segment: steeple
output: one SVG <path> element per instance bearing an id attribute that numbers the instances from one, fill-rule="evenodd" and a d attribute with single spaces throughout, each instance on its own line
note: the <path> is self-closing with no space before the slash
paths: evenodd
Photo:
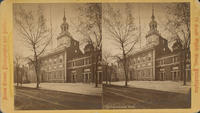
<path id="1" fill-rule="evenodd" d="M 68 15 L 65 15 L 65 8 L 64 10 L 63 21 L 60 27 L 61 28 L 61 32 L 57 38 L 57 45 L 58 47 L 62 46 L 69 47 L 73 45 L 73 46 L 77 44 L 79 42 L 75 42 L 77 41 L 73 39 L 68 29 L 69 27 L 68 22 L 67 24 L 66 17 Z"/>
<path id="2" fill-rule="evenodd" d="M 141 37 L 142 39 L 141 34 L 141 25 L 140 12 L 140 6 L 138 5 L 139 6 L 138 9 L 138 14 L 139 18 L 138 16 L 139 20 L 139 43 L 140 41 L 139 45 L 140 43 L 140 49 L 141 47 L 141 42 L 142 44 L 141 39 L 142 41 Z"/>
<path id="3" fill-rule="evenodd" d="M 154 12 L 154 7 L 152 5 L 152 17 L 151 17 L 153 21 L 155 19 Z"/>
<path id="4" fill-rule="evenodd" d="M 65 10 L 64 8 L 64 13 L 63 22 L 66 22 L 65 11 Z"/>
<path id="5" fill-rule="evenodd" d="M 68 30 L 68 23 L 66 22 L 65 9 L 64 10 L 63 23 L 62 23 L 60 27 L 61 27 L 61 32 L 62 34 L 67 32 Z"/>
<path id="6" fill-rule="evenodd" d="M 160 37 L 161 36 L 158 30 L 157 29 L 157 23 L 155 19 L 154 8 L 153 4 L 152 7 L 152 13 L 151 20 L 149 24 L 149 28 L 150 28 L 146 36 L 147 42 L 147 44 L 151 44 L 149 45 L 156 44 L 154 45 L 158 44 L 158 37 Z"/>
<path id="7" fill-rule="evenodd" d="M 152 4 L 152 14 L 151 19 L 152 19 L 150 23 L 149 22 L 150 32 L 157 32 L 157 22 L 155 21 L 154 10 L 154 6 Z"/>

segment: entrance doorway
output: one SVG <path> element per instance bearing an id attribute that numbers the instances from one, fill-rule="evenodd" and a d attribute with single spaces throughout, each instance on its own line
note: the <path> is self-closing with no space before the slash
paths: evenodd
<path id="1" fill-rule="evenodd" d="M 73 83 L 77 82 L 77 75 L 76 71 L 72 71 L 72 76 L 71 80 Z"/>
<path id="2" fill-rule="evenodd" d="M 89 71 L 88 73 L 84 73 L 83 76 L 83 82 L 85 83 L 89 83 L 91 78 L 90 75 L 91 75 Z"/>
<path id="3" fill-rule="evenodd" d="M 98 83 L 101 84 L 102 84 L 102 72 L 100 71 L 98 71 L 98 76 L 97 80 L 98 78 Z"/>
<path id="4" fill-rule="evenodd" d="M 160 72 L 160 79 L 161 81 L 166 80 L 165 72 Z"/>
<path id="5" fill-rule="evenodd" d="M 173 71 L 172 74 L 172 80 L 176 81 L 180 80 L 180 71 L 176 70 L 178 71 Z"/>

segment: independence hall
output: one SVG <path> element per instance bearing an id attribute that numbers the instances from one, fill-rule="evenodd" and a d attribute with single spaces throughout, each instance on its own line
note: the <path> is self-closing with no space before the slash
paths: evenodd
<path id="1" fill-rule="evenodd" d="M 151 21 L 149 25 L 150 30 L 148 32 L 146 36 L 146 43 L 145 47 L 140 48 L 139 50 L 134 52 L 133 54 L 129 56 L 128 60 L 129 64 L 129 69 L 128 80 L 172 80 L 176 81 L 183 80 L 183 72 L 185 71 L 187 81 L 190 81 L 191 77 L 191 74 L 190 53 L 187 54 L 185 64 L 186 62 L 185 68 L 183 68 L 183 59 L 184 55 L 182 54 L 183 52 L 182 45 L 180 41 L 178 40 L 175 41 L 172 46 L 172 49 L 169 49 L 168 45 L 168 41 L 164 38 L 162 37 L 157 28 L 157 23 L 155 19 L 154 13 L 152 10 L 152 14 Z M 119 68 L 117 73 L 118 73 L 117 79 L 122 80 L 126 79 L 125 78 L 123 72 L 123 68 L 122 61 L 120 61 L 119 64 Z"/>
<path id="2" fill-rule="evenodd" d="M 79 42 L 72 37 L 68 30 L 69 25 L 66 21 L 66 18 L 64 13 L 63 22 L 60 27 L 61 28 L 61 32 L 57 38 L 57 47 L 51 51 L 47 53 L 40 58 L 40 65 L 41 63 L 40 70 L 40 76 L 41 82 L 70 82 L 74 83 L 77 82 L 92 83 L 96 82 L 96 77 L 97 77 L 97 82 L 100 83 L 102 82 L 102 68 L 100 64 L 98 64 L 97 68 L 97 72 L 95 71 L 94 67 L 96 67 L 95 61 L 97 60 L 101 61 L 101 55 L 97 57 L 96 58 L 98 50 L 94 50 L 93 44 L 89 43 L 84 47 L 84 53 L 80 50 L 79 46 Z M 31 82 L 36 82 L 36 78 L 33 66 L 32 64 L 29 64 L 29 71 L 28 75 Z M 95 73 L 98 75 L 94 77 Z"/>

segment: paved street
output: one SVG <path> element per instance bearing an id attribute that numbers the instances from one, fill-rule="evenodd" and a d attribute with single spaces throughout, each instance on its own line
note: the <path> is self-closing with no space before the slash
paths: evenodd
<path id="1" fill-rule="evenodd" d="M 119 86 L 109 86 L 105 87 L 104 85 L 103 90 L 103 108 L 107 109 L 118 108 L 132 108 L 141 109 L 146 108 L 144 109 L 151 108 L 186 108 L 190 107 L 190 95 L 188 94 L 174 93 L 170 92 L 160 91 L 155 90 L 138 88 L 134 88 Z"/>
<path id="2" fill-rule="evenodd" d="M 89 83 L 40 83 L 40 89 L 55 91 L 60 91 L 70 93 L 81 94 L 85 95 L 100 96 L 102 95 L 102 85 L 98 84 L 98 87 L 95 87 L 95 84 Z M 36 88 L 36 83 L 27 83 L 29 84 L 25 84 L 21 85 L 24 87 L 31 88 Z M 14 85 L 17 86 L 17 84 Z"/>
<path id="3" fill-rule="evenodd" d="M 21 88 L 15 88 L 15 109 L 22 110 L 52 110 L 56 109 L 60 110 L 77 109 L 99 109 L 101 108 L 102 100 L 101 96 L 96 96 L 86 95 L 71 93 L 57 91 L 53 91 L 40 89 L 28 88 L 23 87 Z"/>

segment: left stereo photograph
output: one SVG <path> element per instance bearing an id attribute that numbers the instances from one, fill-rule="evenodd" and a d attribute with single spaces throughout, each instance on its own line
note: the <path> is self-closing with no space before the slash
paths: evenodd
<path id="1" fill-rule="evenodd" d="M 15 3 L 13 6 L 13 19 L 14 65 L 14 88 L 15 86 L 14 95 L 14 104 L 15 110 L 67 110 L 90 109 L 102 109 L 102 82 L 104 69 L 101 64 L 102 55 L 101 50 L 102 42 L 102 4 L 95 3 L 89 4 L 84 3 L 48 4 L 24 3 Z"/>

